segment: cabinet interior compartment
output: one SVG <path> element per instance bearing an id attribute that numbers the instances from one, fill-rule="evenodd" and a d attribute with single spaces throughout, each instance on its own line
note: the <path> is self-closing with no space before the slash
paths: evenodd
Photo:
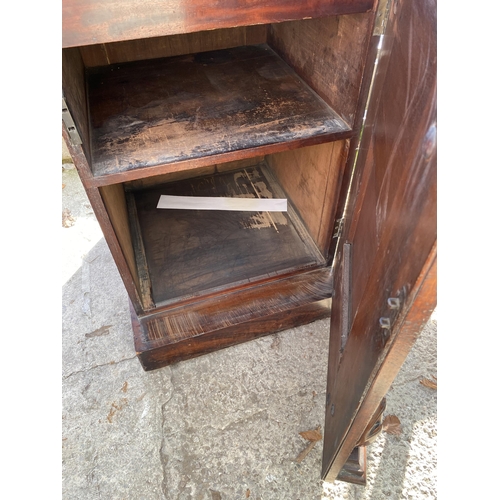
<path id="1" fill-rule="evenodd" d="M 200 168 L 194 171 L 178 172 L 101 187 L 100 191 L 146 309 L 151 309 L 226 289 L 250 285 L 289 274 L 314 269 L 325 265 L 328 257 L 329 232 L 333 223 L 331 211 L 322 209 L 336 195 L 345 145 L 343 140 L 293 151 Z M 161 195 L 217 197 L 272 198 L 286 198 L 288 207 L 287 212 L 272 212 L 171 209 L 158 209 L 157 205 Z M 306 181 L 301 168 L 318 174 L 315 183 Z M 307 184 L 313 189 L 313 195 L 307 192 Z"/>
<path id="2" fill-rule="evenodd" d="M 93 189 L 98 188 L 107 214 L 145 311 L 226 288 L 233 288 L 327 265 L 339 189 L 353 127 L 363 67 L 370 13 L 364 13 L 218 30 L 63 49 L 63 92 L 81 138 L 88 171 L 83 180 Z M 256 178 L 270 196 L 288 199 L 288 214 L 210 213 L 151 209 L 160 193 L 200 195 L 193 185 L 213 184 L 209 196 L 241 196 L 250 194 L 234 192 L 234 178 Z"/>
<path id="3" fill-rule="evenodd" d="M 128 191 L 126 195 L 138 267 L 143 266 L 138 274 L 148 279 L 153 301 L 156 305 L 184 297 L 188 297 L 230 286 L 234 287 L 296 271 L 323 265 L 325 261 L 290 202 L 286 212 L 272 212 L 172 209 L 160 209 L 157 205 L 161 195 L 245 198 L 287 198 L 266 164 L 262 162 L 235 170 L 180 180 L 144 189 Z"/>

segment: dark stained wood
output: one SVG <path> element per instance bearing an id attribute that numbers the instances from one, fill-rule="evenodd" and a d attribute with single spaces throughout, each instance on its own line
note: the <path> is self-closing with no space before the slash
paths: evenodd
<path id="1" fill-rule="evenodd" d="M 349 130 L 345 132 L 314 136 L 304 139 L 300 139 L 260 146 L 247 148 L 209 156 L 203 156 L 171 164 L 162 164 L 150 167 L 145 167 L 112 174 L 107 174 L 103 176 L 92 176 L 89 181 L 90 185 L 97 187 L 122 182 L 127 183 L 135 180 L 144 179 L 150 176 L 157 176 L 182 172 L 195 171 L 207 166 L 223 164 L 239 161 L 243 161 L 258 157 L 266 156 L 277 152 L 288 151 L 317 144 L 322 144 L 329 141 L 343 140 L 352 136 L 353 132 Z"/>
<path id="2" fill-rule="evenodd" d="M 340 357 L 345 345 L 350 327 L 352 323 L 351 290 L 346 290 L 344 286 L 344 278 L 349 272 L 349 283 L 352 283 L 351 255 L 352 249 L 350 243 L 346 243 L 345 235 L 341 237 L 341 229 L 349 227 L 352 222 L 355 201 L 361 185 L 361 180 L 364 170 L 358 166 L 363 165 L 366 160 L 367 148 L 360 149 L 360 135 L 358 132 L 350 141 L 350 146 L 342 180 L 334 218 L 335 223 L 334 236 L 331 241 L 329 255 L 335 258 L 333 264 L 338 277 L 334 282 L 334 297 L 342 297 L 342 300 L 332 301 L 332 318 L 336 318 L 342 322 L 337 324 L 341 329 L 341 335 L 330 335 L 329 364 L 336 367 L 340 362 Z M 360 95 L 353 130 L 361 130 L 364 119 L 365 110 L 368 104 L 368 100 L 372 87 L 372 77 L 378 56 L 378 47 L 380 40 L 380 36 L 372 36 L 370 42 L 365 64 L 365 71 L 362 79 Z M 387 58 L 382 58 L 378 63 L 378 72 L 382 74 L 387 64 Z M 340 250 L 343 246 L 348 249 L 349 254 L 346 258 Z M 375 82 L 375 91 L 383 85 L 378 78 Z M 350 300 L 348 305 L 345 301 L 347 296 Z M 373 112 L 369 116 L 373 121 Z M 348 324 L 348 329 L 343 328 Z M 370 125 L 368 121 L 367 125 L 368 129 Z M 346 270 L 346 264 L 350 266 Z"/>
<path id="3" fill-rule="evenodd" d="M 352 288 L 351 292 L 352 324 L 343 354 L 338 352 L 342 328 L 335 300 L 332 306 L 332 326 L 329 362 L 323 467 L 323 477 L 334 480 L 384 395 L 373 399 L 363 414 L 359 413 L 375 381 L 387 387 L 391 382 L 403 360 L 418 332 L 428 319 L 435 305 L 435 284 L 436 196 L 436 7 L 434 0 L 414 2 L 403 0 L 398 2 L 396 11 L 392 10 L 384 40 L 367 118 L 360 147 L 360 174 L 352 188 L 353 196 L 346 212 L 345 230 L 340 240 L 337 262 L 342 259 L 343 243 L 352 244 Z M 387 301 L 391 297 L 400 299 L 400 309 L 391 309 Z M 390 329 L 382 328 L 379 318 L 386 318 L 391 324 Z M 358 415 L 357 428 L 352 426 Z"/>
<path id="4" fill-rule="evenodd" d="M 383 429 L 383 414 L 386 408 L 386 398 L 384 397 L 381 401 L 375 413 L 374 413 L 361 437 L 357 442 L 356 447 L 367 446 L 375 441 L 382 431 Z"/>
<path id="5" fill-rule="evenodd" d="M 366 422 L 370 420 L 377 411 L 381 401 L 389 390 L 407 356 L 436 306 L 437 300 L 436 294 L 437 286 L 437 263 L 436 248 L 434 247 L 427 260 L 415 286 L 412 304 L 395 329 L 392 343 L 369 387 L 359 408 L 354 417 L 348 433 L 330 467 L 323 470 L 323 480 L 331 482 L 341 478 L 337 476 L 350 452 L 356 444 L 366 427 Z"/>
<path id="6" fill-rule="evenodd" d="M 324 265 L 324 260 L 289 202 L 288 212 L 253 212 L 205 210 L 169 210 L 156 208 L 160 195 L 225 197 L 284 198 L 285 195 L 264 164 L 260 164 L 234 171 L 178 181 L 130 193 L 138 215 L 131 220 L 131 227 L 136 227 L 136 257 L 141 276 L 149 274 L 151 283 L 153 301 L 158 305 L 165 302 L 207 293 L 220 287 L 234 287 L 242 283 L 249 283 L 298 270 Z"/>
<path id="7" fill-rule="evenodd" d="M 215 2 L 208 2 L 204 0 L 166 0 L 160 4 L 155 0 L 123 0 L 112 2 L 101 0 L 63 0 L 62 17 L 62 47 L 70 47 L 169 35 L 173 35 L 213 29 L 262 24 L 312 17 L 318 17 L 369 11 L 373 6 L 373 0 L 304 0 L 299 2 L 286 0 L 256 0 L 251 2 L 234 0 L 222 0 Z"/>
<path id="8" fill-rule="evenodd" d="M 307 83 L 334 109 L 351 128 L 354 124 L 360 93 L 361 84 L 372 25 L 374 20 L 374 13 L 360 14 L 290 22 L 271 25 L 268 43 L 297 73 Z"/>
<path id="9" fill-rule="evenodd" d="M 93 45 L 79 47 L 78 49 L 81 55 L 81 57 L 86 68 L 94 67 L 99 66 L 104 66 L 111 63 L 109 57 L 107 49 L 108 44 L 99 44 Z M 121 45 L 120 41 L 116 45 Z M 152 40 L 157 40 L 157 38 L 153 38 Z M 68 50 L 70 49 L 62 49 L 64 50 Z M 161 55 L 157 57 L 163 57 Z M 114 61 L 117 62 L 122 62 L 120 61 Z"/>
<path id="10" fill-rule="evenodd" d="M 156 314 L 139 318 L 135 321 L 134 328 L 135 347 L 141 362 L 145 370 L 155 369 L 185 359 L 191 358 L 275 332 L 329 316 L 332 280 L 331 269 L 324 268 L 319 270 L 303 273 L 278 280 L 270 280 L 264 284 L 243 289 L 230 293 L 224 293 L 179 307 L 174 307 Z"/>
<path id="11" fill-rule="evenodd" d="M 86 67 L 92 67 L 127 62 L 176 56 L 223 49 L 240 46 L 267 43 L 267 28 L 264 24 L 259 26 L 246 26 L 184 34 L 134 40 L 104 44 L 84 46 L 79 48 Z"/>
<path id="12" fill-rule="evenodd" d="M 129 269 L 134 281 L 136 287 L 140 288 L 140 283 L 135 262 L 133 243 L 127 213 L 127 205 L 123 185 L 119 184 L 105 186 L 99 189 L 100 194 L 105 206 L 109 218 L 111 222 L 116 236 L 118 240 Z"/>
<path id="13" fill-rule="evenodd" d="M 264 156 L 257 156 L 247 159 L 218 164 L 218 163 L 194 169 L 184 170 L 179 170 L 156 176 L 142 178 L 128 182 L 124 184 L 126 190 L 136 190 L 176 181 L 207 175 L 236 170 L 255 165 L 264 161 Z"/>
<path id="14" fill-rule="evenodd" d="M 209 165 L 200 168 L 188 170 L 181 170 L 155 176 L 142 178 L 124 183 L 125 190 L 129 191 L 138 190 L 149 188 L 163 184 L 205 175 L 211 175 L 217 173 L 216 165 Z M 255 165 L 256 161 L 254 159 L 250 159 L 247 166 Z"/>
<path id="15" fill-rule="evenodd" d="M 155 304 L 152 295 L 152 285 L 146 258 L 143 239 L 134 196 L 130 193 L 126 193 L 126 200 L 128 216 L 133 247 L 135 258 L 136 270 L 138 277 L 138 288 L 140 291 L 142 303 L 145 311 L 155 308 Z"/>
<path id="16" fill-rule="evenodd" d="M 87 158 L 90 158 L 90 141 L 86 95 L 85 85 L 86 87 L 85 68 L 78 49 L 68 49 L 62 51 L 62 92 L 69 110 L 71 114 L 83 143 L 83 150 Z"/>
<path id="17" fill-rule="evenodd" d="M 255 165 L 261 163 L 265 162 L 265 156 L 257 156 L 247 159 L 239 160 L 231 162 L 214 164 L 216 173 L 219 173 L 232 171 Z"/>
<path id="18" fill-rule="evenodd" d="M 302 141 L 301 146 L 310 139 L 325 142 L 349 133 L 350 129 L 334 111 L 302 82 L 284 62 L 265 44 L 158 60 L 144 61 L 89 70 L 89 105 L 91 113 L 93 173 L 96 178 L 159 165 L 171 164 L 243 150 L 250 150 L 263 146 L 273 145 L 279 150 L 282 144 Z"/>
<path id="19" fill-rule="evenodd" d="M 372 77 L 375 67 L 378 55 L 378 47 L 381 36 L 372 36 L 370 40 L 365 62 L 365 68 L 361 83 L 360 95 L 358 101 L 358 107 L 356 111 L 353 129 L 356 132 L 350 140 L 350 144 L 348 156 L 344 169 L 344 173 L 340 187 L 340 191 L 335 211 L 336 228 L 338 228 L 339 221 L 343 220 L 342 225 L 348 220 L 353 209 L 353 204 L 356 195 L 351 188 L 358 189 L 360 184 L 360 180 L 363 169 L 359 168 L 355 168 L 355 164 L 362 165 L 366 157 L 366 150 L 359 150 L 359 142 L 362 135 L 358 132 L 362 130 L 368 99 L 372 85 Z M 335 236 L 332 240 L 329 255 L 335 256 L 339 243 L 339 238 Z M 385 59 L 383 57 L 381 63 L 379 60 L 379 67 L 384 64 Z"/>
<path id="20" fill-rule="evenodd" d="M 364 486 L 366 485 L 367 461 L 367 454 L 366 445 L 354 448 L 337 477 L 338 480 Z"/>
<path id="21" fill-rule="evenodd" d="M 294 203 L 311 236 L 324 256 L 327 258 L 333 226 L 333 211 L 327 207 L 335 207 L 348 148 L 348 141 L 335 141 L 335 142 L 302 148 L 266 156 L 266 158 L 271 168 L 287 195 Z"/>

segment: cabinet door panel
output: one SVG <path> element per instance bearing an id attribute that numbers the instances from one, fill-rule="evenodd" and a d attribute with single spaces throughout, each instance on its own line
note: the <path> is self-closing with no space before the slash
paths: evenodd
<path id="1" fill-rule="evenodd" d="M 357 170 L 346 212 L 344 231 L 338 246 L 337 263 L 345 262 L 343 251 L 350 247 L 350 289 L 346 291 L 346 279 L 342 280 L 343 266 L 337 265 L 334 295 L 329 361 L 323 466 L 323 477 L 329 480 L 335 479 L 383 397 L 381 388 L 388 389 L 420 329 L 429 317 L 435 305 L 436 221 L 436 0 L 393 0 L 386 30 L 382 43 L 358 157 Z M 336 312 L 346 308 L 346 299 L 350 301 L 347 331 L 345 318 Z"/>

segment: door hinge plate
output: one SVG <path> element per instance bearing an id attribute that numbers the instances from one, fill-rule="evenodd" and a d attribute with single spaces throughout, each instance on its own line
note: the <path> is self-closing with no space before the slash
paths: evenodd
<path id="1" fill-rule="evenodd" d="M 72 144 L 75 146 L 82 144 L 82 141 L 75 124 L 68 107 L 66 101 L 64 97 L 62 97 L 62 118 L 67 130 Z"/>
<path id="2" fill-rule="evenodd" d="M 339 238 L 341 236 L 345 220 L 345 216 L 341 218 L 336 220 L 333 234 L 332 239 Z"/>

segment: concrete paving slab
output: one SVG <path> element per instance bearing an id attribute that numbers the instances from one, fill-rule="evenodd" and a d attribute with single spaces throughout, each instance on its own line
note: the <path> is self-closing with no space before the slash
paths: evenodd
<path id="1" fill-rule="evenodd" d="M 430 321 L 411 353 L 387 396 L 387 414 L 396 414 L 402 422 L 402 436 L 383 434 L 369 448 L 369 472 L 367 488 L 339 482 L 328 484 L 320 480 L 322 444 L 321 440 L 299 465 L 294 459 L 308 445 L 298 432 L 323 427 L 325 398 L 329 323 L 326 319 L 151 372 L 144 372 L 135 356 L 126 292 L 75 170 L 64 166 L 62 177 L 63 208 L 66 212 L 66 227 L 62 227 L 63 259 L 63 435 L 63 499 L 230 500 L 236 499 L 293 500 L 436 498 L 437 441 L 436 391 L 422 386 L 419 379 L 436 374 L 436 320 Z"/>

